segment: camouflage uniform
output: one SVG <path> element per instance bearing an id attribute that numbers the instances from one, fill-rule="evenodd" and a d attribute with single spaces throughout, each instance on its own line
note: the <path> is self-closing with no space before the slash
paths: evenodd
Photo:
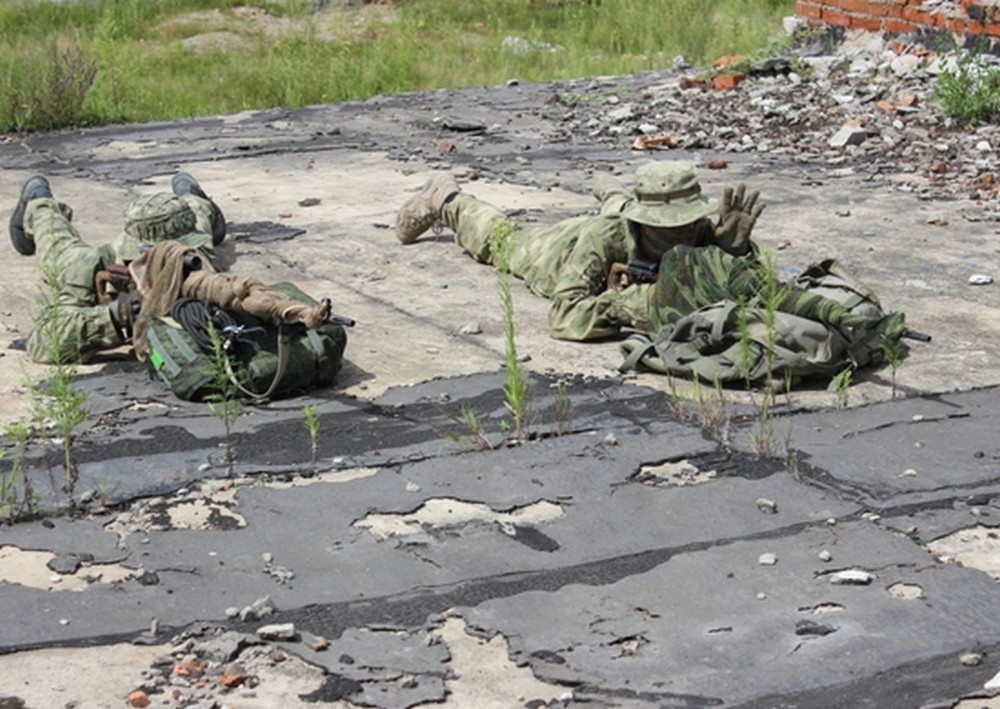
<path id="1" fill-rule="evenodd" d="M 126 342 L 126 336 L 115 323 L 108 305 L 98 304 L 95 283 L 95 274 L 112 264 L 129 261 L 138 256 L 140 244 L 176 236 L 187 245 L 203 249 L 208 259 L 214 256 L 212 235 L 197 229 L 209 223 L 212 203 L 189 193 L 179 198 L 167 192 L 136 199 L 125 211 L 125 231 L 113 245 L 91 246 L 85 243 L 71 222 L 72 208 L 52 198 L 34 199 L 28 203 L 24 218 L 25 233 L 35 242 L 48 298 L 27 339 L 27 351 L 32 360 L 43 363 L 84 361 L 95 352 L 120 346 Z"/>
<path id="2" fill-rule="evenodd" d="M 625 326 L 648 332 L 656 325 L 650 311 L 656 284 L 633 284 L 620 291 L 608 290 L 608 277 L 612 264 L 629 262 L 637 256 L 638 225 L 621 214 L 633 199 L 630 194 L 615 191 L 604 197 L 599 215 L 576 217 L 537 229 L 519 229 L 497 208 L 465 193 L 459 193 L 443 206 L 444 221 L 455 233 L 457 242 L 471 255 L 481 262 L 495 264 L 490 236 L 501 223 L 508 222 L 514 226 L 510 268 L 513 274 L 524 279 L 531 292 L 550 299 L 549 326 L 552 337 L 570 340 L 588 340 L 615 335 Z M 697 247 L 715 242 L 713 223 L 705 218 L 698 221 Z"/>

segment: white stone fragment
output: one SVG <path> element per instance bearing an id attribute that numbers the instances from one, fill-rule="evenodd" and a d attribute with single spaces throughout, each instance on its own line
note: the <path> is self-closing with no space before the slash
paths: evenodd
<path id="1" fill-rule="evenodd" d="M 874 575 L 867 571 L 856 569 L 849 569 L 836 572 L 830 576 L 830 583 L 836 585 L 868 585 L 875 579 Z"/>

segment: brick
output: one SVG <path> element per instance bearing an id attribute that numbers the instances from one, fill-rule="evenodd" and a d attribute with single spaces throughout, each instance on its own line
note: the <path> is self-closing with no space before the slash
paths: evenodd
<path id="1" fill-rule="evenodd" d="M 835 25 L 844 26 L 846 27 L 850 25 L 850 17 L 840 12 L 824 9 L 822 15 L 821 19 L 828 24 Z"/>
<path id="2" fill-rule="evenodd" d="M 887 20 L 884 27 L 885 31 L 895 34 L 913 33 L 916 29 L 916 26 L 911 22 L 901 20 L 891 19 Z"/>
<path id="3" fill-rule="evenodd" d="M 799 0 L 796 5 L 795 14 L 800 17 L 808 19 L 818 20 L 821 19 L 821 10 L 820 6 L 810 2 Z"/>
<path id="4" fill-rule="evenodd" d="M 843 10 L 850 13 L 865 14 L 869 14 L 871 11 L 871 5 L 874 3 L 870 3 L 866 0 L 840 0 L 839 7 Z"/>
<path id="5" fill-rule="evenodd" d="M 907 7 L 902 9 L 902 19 L 913 22 L 917 24 L 925 25 L 929 26 L 933 25 L 933 18 L 930 12 L 918 9 L 918 8 Z"/>
<path id="6" fill-rule="evenodd" d="M 741 83 L 747 78 L 747 74 L 724 74 L 713 77 L 712 82 L 712 88 L 718 91 L 733 89 Z"/>
<path id="7" fill-rule="evenodd" d="M 884 23 L 879 19 L 867 17 L 857 17 L 852 20 L 851 25 L 852 28 L 864 30 L 870 32 L 878 32 L 882 31 Z"/>

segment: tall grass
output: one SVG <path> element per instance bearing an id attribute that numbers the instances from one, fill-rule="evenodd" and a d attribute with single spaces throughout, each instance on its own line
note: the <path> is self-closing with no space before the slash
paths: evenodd
<path id="1" fill-rule="evenodd" d="M 528 82 L 627 73 L 669 66 L 678 54 L 697 65 L 705 65 L 721 54 L 749 53 L 764 46 L 782 33 L 780 19 L 793 11 L 795 0 L 608 0 L 597 2 L 532 3 L 527 0 L 456 1 L 452 0 L 400 0 L 394 4 L 335 5 L 318 12 L 315 0 L 96 0 L 78 3 L 10 2 L 0 3 L 0 130 L 33 130 L 62 126 L 174 119 L 280 106 L 289 107 L 367 98 L 377 94 L 466 86 L 494 85 L 513 79 Z M 52 48 L 70 48 L 73 64 L 82 73 L 56 121 L 37 110 L 50 92 L 45 79 L 67 60 Z M 182 46 L 185 39 L 213 31 L 238 35 L 237 45 L 195 52 Z M 246 21 L 248 7 L 266 11 L 279 31 L 266 31 L 260 22 Z"/>

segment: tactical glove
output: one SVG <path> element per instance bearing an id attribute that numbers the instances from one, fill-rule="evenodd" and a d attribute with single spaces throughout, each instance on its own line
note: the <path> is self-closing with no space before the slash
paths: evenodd
<path id="1" fill-rule="evenodd" d="M 132 339 L 134 319 L 141 307 L 141 296 L 136 290 L 120 293 L 108 306 L 112 322 L 118 334 L 125 343 Z"/>
<path id="2" fill-rule="evenodd" d="M 758 202 L 759 191 L 754 191 L 745 196 L 746 184 L 740 184 L 735 187 L 725 187 L 719 211 L 719 220 L 714 232 L 718 243 L 726 252 L 738 256 L 745 255 L 750 249 L 750 238 L 753 227 L 766 205 L 762 202 Z"/>

